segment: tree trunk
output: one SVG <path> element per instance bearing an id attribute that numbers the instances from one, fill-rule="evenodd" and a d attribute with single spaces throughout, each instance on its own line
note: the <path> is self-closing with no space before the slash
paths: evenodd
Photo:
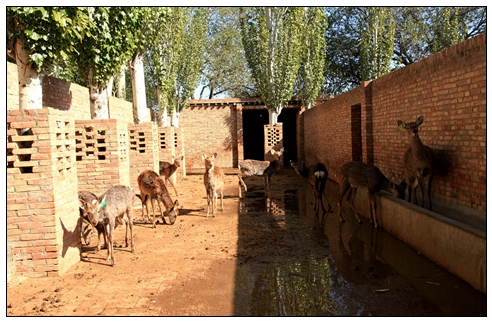
<path id="1" fill-rule="evenodd" d="M 146 98 L 145 83 L 143 61 L 143 57 L 138 53 L 134 55 L 132 63 L 132 74 L 133 100 L 134 108 L 137 113 L 137 124 L 149 121 L 148 114 L 148 110 L 146 104 Z"/>
<path id="2" fill-rule="evenodd" d="M 180 113 L 175 110 L 177 109 L 174 109 L 172 113 L 172 120 L 171 125 L 175 128 L 179 128 L 179 115 Z"/>
<path id="3" fill-rule="evenodd" d="M 169 126 L 169 120 L 167 102 L 162 102 L 162 93 L 161 91 L 158 87 L 157 90 L 158 105 L 159 111 L 159 119 L 158 121 L 160 125 L 165 127 Z"/>
<path id="4" fill-rule="evenodd" d="M 109 119 L 109 101 L 108 97 L 107 84 L 105 87 L 101 87 L 96 84 L 93 84 L 92 76 L 92 72 L 90 70 L 89 75 L 89 89 L 90 101 L 91 119 Z"/>
<path id="5" fill-rule="evenodd" d="M 42 75 L 39 74 L 36 69 L 32 69 L 30 66 L 29 57 L 28 53 L 23 49 L 20 40 L 17 40 L 15 46 L 16 57 L 15 58 L 17 64 L 19 88 L 19 109 L 42 109 Z"/>
<path id="6" fill-rule="evenodd" d="M 269 125 L 273 125 L 272 126 L 276 124 L 278 119 L 278 115 L 281 113 L 277 113 L 276 110 L 268 109 L 269 115 Z"/>
<path id="7" fill-rule="evenodd" d="M 126 97 L 126 90 L 125 86 L 126 82 L 126 70 L 127 66 L 124 64 L 123 64 L 120 70 L 116 84 L 116 95 L 118 98 L 125 99 Z"/>

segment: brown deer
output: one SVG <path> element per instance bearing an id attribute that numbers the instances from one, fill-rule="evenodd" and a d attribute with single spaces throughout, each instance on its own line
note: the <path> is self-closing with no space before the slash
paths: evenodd
<path id="1" fill-rule="evenodd" d="M 360 162 L 346 162 L 338 171 L 336 177 L 339 184 L 339 189 L 338 204 L 340 221 L 344 221 L 342 216 L 341 205 L 343 197 L 349 188 L 350 190 L 349 195 L 347 196 L 350 206 L 355 213 L 357 221 L 361 223 L 358 213 L 354 205 L 354 198 L 358 188 L 366 188 L 368 191 L 370 203 L 370 212 L 369 221 L 377 228 L 378 226 L 376 216 L 376 206 L 374 194 L 382 189 L 401 199 L 404 199 L 406 184 L 403 182 L 399 184 L 392 183 L 376 166 Z"/>
<path id="2" fill-rule="evenodd" d="M 238 176 L 239 182 L 238 181 L 239 194 L 239 198 L 242 198 L 241 184 L 244 188 L 245 192 L 247 192 L 247 187 L 243 180 L 245 178 L 252 176 L 264 176 L 265 195 L 267 198 L 270 194 L 270 181 L 271 177 L 278 169 L 280 165 L 280 158 L 285 148 L 281 148 L 278 152 L 271 148 L 270 153 L 275 156 L 273 161 L 266 161 L 252 160 L 248 159 L 243 161 L 239 163 L 238 167 L 241 172 Z"/>
<path id="3" fill-rule="evenodd" d="M 164 161 L 160 161 L 159 164 L 159 174 L 162 178 L 164 175 L 164 179 L 165 183 L 166 181 L 170 183 L 174 190 L 177 198 L 178 194 L 178 193 L 175 187 L 170 178 L 175 172 L 180 165 L 184 157 L 184 155 L 177 159 L 174 159 L 174 155 L 173 157 L 174 161 L 171 163 Z"/>
<path id="4" fill-rule="evenodd" d="M 290 163 L 294 169 L 296 173 L 308 180 L 311 185 L 313 191 L 314 201 L 314 211 L 317 217 L 321 204 L 322 211 L 322 215 L 326 214 L 327 212 L 324 206 L 323 200 L 323 196 L 324 196 L 328 205 L 328 213 L 331 209 L 331 206 L 326 196 L 325 192 L 325 188 L 326 182 L 328 178 L 328 172 L 326 167 L 323 163 L 317 162 L 309 167 L 305 167 L 305 161 L 301 161 L 296 164 L 296 163 L 291 160 Z"/>
<path id="5" fill-rule="evenodd" d="M 223 190 L 225 175 L 222 169 L 218 166 L 216 164 L 217 153 L 215 153 L 209 157 L 202 153 L 202 159 L 205 163 L 204 184 L 206 189 L 207 197 L 207 219 L 210 212 L 210 206 L 212 206 L 212 213 L 213 217 L 216 217 L 217 205 L 218 200 L 218 195 L 220 195 L 221 205 L 221 211 L 223 211 Z"/>
<path id="6" fill-rule="evenodd" d="M 132 189 L 126 186 L 119 185 L 115 185 L 96 200 L 93 200 L 91 203 L 83 202 L 84 210 L 90 222 L 96 227 L 100 222 L 104 225 L 106 238 L 108 242 L 108 256 L 106 260 L 111 260 L 111 266 L 115 267 L 115 261 L 113 249 L 113 236 L 115 228 L 119 225 L 126 224 L 125 241 L 126 247 L 128 247 L 128 228 L 130 228 L 131 248 L 131 252 L 134 253 L 135 251 L 133 236 L 133 222 L 132 218 L 135 195 Z"/>
<path id="7" fill-rule="evenodd" d="M 140 191 L 140 198 L 142 202 L 142 218 L 144 211 L 144 205 L 147 212 L 147 218 L 150 219 L 148 207 L 148 201 L 150 201 L 152 206 L 153 219 L 152 220 L 152 227 L 156 229 L 155 219 L 154 200 L 157 200 L 158 207 L 164 223 L 165 223 L 164 213 L 162 212 L 161 203 L 165 205 L 169 218 L 170 224 L 173 225 L 179 213 L 179 208 L 178 210 L 179 203 L 177 199 L 174 203 L 161 177 L 155 172 L 151 170 L 144 170 L 137 179 Z"/>
<path id="8" fill-rule="evenodd" d="M 411 202 L 413 193 L 413 203 L 417 205 L 416 187 L 419 186 L 421 194 L 421 206 L 424 207 L 424 195 L 427 195 L 428 203 L 428 209 L 432 211 L 431 190 L 433 175 L 433 169 L 434 155 L 432 150 L 430 147 L 423 145 L 418 133 L 418 128 L 423 122 L 423 116 L 419 116 L 414 123 L 406 123 L 400 120 L 396 121 L 400 129 L 401 130 L 405 131 L 410 145 L 410 148 L 404 153 L 404 163 L 406 175 L 406 179 L 408 184 L 408 201 Z"/>
<path id="9" fill-rule="evenodd" d="M 96 195 L 91 192 L 87 191 L 79 191 L 78 196 L 80 204 L 79 213 L 81 217 L 85 223 L 82 229 L 82 237 L 86 245 L 89 245 L 92 237 L 94 234 L 94 230 L 97 231 L 98 237 L 98 241 L 95 252 L 98 252 L 101 248 L 101 235 L 103 235 L 104 241 L 104 246 L 107 247 L 107 242 L 106 237 L 104 233 L 104 226 L 102 223 L 98 223 L 95 228 L 89 220 L 87 214 L 84 209 L 84 203 L 92 203 L 98 199 Z"/>

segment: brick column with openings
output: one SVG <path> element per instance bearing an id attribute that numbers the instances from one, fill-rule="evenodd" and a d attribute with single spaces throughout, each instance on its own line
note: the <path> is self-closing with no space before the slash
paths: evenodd
<path id="1" fill-rule="evenodd" d="M 159 171 L 159 151 L 158 128 L 157 124 L 150 122 L 146 122 L 138 125 L 129 125 L 130 171 L 130 187 L 137 193 L 139 193 L 139 189 L 137 179 L 141 172 L 148 169 L 155 171 L 157 174 Z"/>
<path id="2" fill-rule="evenodd" d="M 36 110 L 8 110 L 7 115 L 7 241 L 12 251 L 9 271 L 13 274 L 30 277 L 59 276 L 80 260 L 80 227 L 78 211 L 77 184 L 77 170 L 75 159 L 74 120 L 64 111 L 44 108 Z"/>

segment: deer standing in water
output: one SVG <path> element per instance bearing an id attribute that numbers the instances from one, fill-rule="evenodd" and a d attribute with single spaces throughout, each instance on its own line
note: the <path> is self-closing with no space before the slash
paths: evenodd
<path id="1" fill-rule="evenodd" d="M 243 161 L 239 163 L 238 167 L 241 172 L 238 176 L 239 198 L 242 198 L 241 184 L 244 188 L 245 192 L 247 191 L 247 187 L 243 180 L 245 178 L 252 176 L 264 176 L 265 196 L 269 198 L 270 192 L 270 181 L 271 177 L 278 169 L 280 165 L 280 158 L 285 148 L 281 148 L 278 152 L 271 148 L 270 153 L 275 156 L 273 161 L 266 161 L 252 160 L 248 159 Z"/>
<path id="2" fill-rule="evenodd" d="M 408 197 L 408 201 L 411 202 L 413 193 L 413 203 L 417 205 L 416 187 L 419 186 L 421 194 L 421 206 L 424 207 L 424 195 L 427 195 L 428 203 L 428 209 L 432 211 L 431 190 L 433 175 L 433 169 L 434 155 L 432 150 L 430 147 L 423 145 L 418 133 L 418 128 L 423 122 L 423 116 L 419 116 L 414 123 L 406 123 L 400 120 L 396 121 L 401 131 L 405 131 L 410 145 L 410 148 L 405 152 L 404 159 L 405 172 L 409 190 Z"/>
<path id="3" fill-rule="evenodd" d="M 174 161 L 171 163 L 164 161 L 160 161 L 159 164 L 159 175 L 164 178 L 165 183 L 166 181 L 170 183 L 174 190 L 177 198 L 178 194 L 178 193 L 174 185 L 170 179 L 170 178 L 175 172 L 180 165 L 184 157 L 184 156 L 179 157 L 181 158 L 174 159 L 174 155 L 173 157 Z"/>
<path id="4" fill-rule="evenodd" d="M 361 223 L 358 213 L 354 205 L 354 198 L 358 188 L 366 188 L 368 191 L 370 203 L 370 215 L 369 217 L 371 225 L 373 223 L 376 228 L 378 227 L 376 216 L 376 204 L 374 194 L 382 190 L 389 192 L 400 199 L 404 199 L 406 185 L 403 181 L 401 184 L 396 184 L 392 182 L 375 166 L 360 162 L 346 162 L 338 171 L 336 177 L 339 184 L 339 189 L 338 204 L 340 221 L 344 221 L 342 216 L 341 205 L 343 197 L 348 190 L 350 190 L 349 194 L 347 197 L 350 206 L 355 213 L 356 218 L 359 223 Z"/>
<path id="5" fill-rule="evenodd" d="M 221 211 L 223 211 L 223 191 L 225 175 L 222 169 L 218 166 L 216 164 L 217 153 L 215 153 L 209 157 L 202 153 L 202 159 L 205 163 L 204 184 L 206 189 L 207 197 L 207 219 L 210 212 L 210 206 L 212 206 L 212 213 L 213 217 L 216 217 L 217 205 L 218 200 L 218 195 L 220 195 L 221 203 Z"/>
<path id="6" fill-rule="evenodd" d="M 317 217 L 321 204 L 322 211 L 322 215 L 326 214 L 327 212 L 324 206 L 323 199 L 323 195 L 327 201 L 329 213 L 331 206 L 326 196 L 325 192 L 325 188 L 326 182 L 328 178 L 328 172 L 326 167 L 323 163 L 317 162 L 309 167 L 305 167 L 305 161 L 301 161 L 295 164 L 291 159 L 290 164 L 294 169 L 296 173 L 308 180 L 311 185 L 313 191 L 314 201 L 314 211 Z"/>

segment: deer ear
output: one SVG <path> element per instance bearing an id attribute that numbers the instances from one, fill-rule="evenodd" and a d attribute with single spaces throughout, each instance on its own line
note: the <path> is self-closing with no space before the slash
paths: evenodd
<path id="1" fill-rule="evenodd" d="M 418 117 L 415 123 L 418 125 L 422 124 L 424 119 L 424 118 L 425 117 L 422 116 Z"/>
<path id="2" fill-rule="evenodd" d="M 400 130 L 404 130 L 404 129 L 406 125 L 403 121 L 399 120 L 398 119 L 397 123 Z"/>
<path id="3" fill-rule="evenodd" d="M 79 200 L 79 207 L 82 209 L 85 207 L 86 203 L 84 200 L 80 199 Z"/>
<path id="4" fill-rule="evenodd" d="M 214 159 L 217 158 L 217 153 L 214 153 L 213 156 Z"/>
<path id="5" fill-rule="evenodd" d="M 202 160 L 203 162 L 206 158 L 206 156 L 203 152 L 202 154 Z"/>
<path id="6" fill-rule="evenodd" d="M 270 152 L 272 155 L 275 154 L 275 150 L 273 149 L 271 149 Z"/>

